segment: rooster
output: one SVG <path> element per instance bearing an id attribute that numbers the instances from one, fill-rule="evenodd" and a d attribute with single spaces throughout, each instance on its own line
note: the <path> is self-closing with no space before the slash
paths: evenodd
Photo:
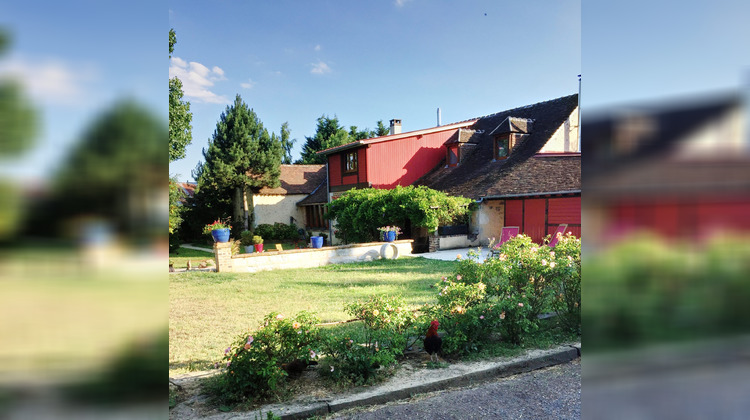
<path id="1" fill-rule="evenodd" d="M 424 347 L 425 351 L 429 353 L 432 361 L 433 361 L 433 354 L 436 362 L 438 357 L 438 352 L 442 351 L 441 350 L 442 344 L 442 339 L 438 336 L 437 331 L 439 326 L 439 322 L 437 320 L 433 320 L 430 325 L 426 334 L 424 341 Z"/>

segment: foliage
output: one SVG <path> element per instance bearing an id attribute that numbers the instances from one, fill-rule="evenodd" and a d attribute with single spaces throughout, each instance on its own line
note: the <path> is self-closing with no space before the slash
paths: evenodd
<path id="1" fill-rule="evenodd" d="M 750 247 L 747 235 L 732 237 L 716 237 L 701 244 L 671 242 L 652 236 L 640 234 L 625 239 L 605 250 L 587 255 L 583 263 L 586 283 L 582 289 L 587 308 L 582 312 L 582 323 L 586 336 L 587 347 L 595 351 L 613 348 L 634 347 L 648 344 L 710 338 L 736 334 L 746 334 L 750 329 L 750 319 L 746 315 L 747 302 L 750 302 L 750 284 L 747 280 L 750 273 Z"/>
<path id="2" fill-rule="evenodd" d="M 549 265 L 549 272 L 547 276 L 554 286 L 553 296 L 551 302 L 553 310 L 557 313 L 557 317 L 564 326 L 572 331 L 580 333 L 581 327 L 581 240 L 570 234 L 564 235 L 559 234 L 559 240 L 554 248 L 553 257 Z"/>
<path id="3" fill-rule="evenodd" d="M 164 228 L 162 215 L 157 215 L 142 203 L 148 199 L 148 194 L 153 191 L 161 191 L 165 188 L 163 176 L 167 171 L 168 163 L 163 145 L 166 135 L 165 124 L 149 110 L 132 101 L 123 101 L 116 104 L 97 117 L 87 128 L 80 141 L 74 146 L 58 172 L 51 177 L 54 181 L 50 188 L 52 194 L 35 217 L 44 221 L 30 221 L 30 225 L 40 224 L 47 234 L 71 218 L 82 215 L 93 216 L 110 221 L 119 232 L 133 239 L 152 236 Z M 54 209 L 54 218 L 44 212 Z"/>
<path id="4" fill-rule="evenodd" d="M 282 159 L 282 164 L 291 164 L 292 162 L 291 151 L 296 139 L 290 139 L 290 131 L 288 122 L 284 122 L 281 127 L 280 134 L 280 140 L 283 152 Z"/>
<path id="5" fill-rule="evenodd" d="M 449 224 L 455 219 L 469 213 L 472 200 L 467 198 L 449 196 L 444 193 L 421 186 L 412 186 L 404 187 L 398 186 L 392 190 L 376 189 L 352 189 L 327 205 L 328 217 L 336 220 L 337 230 L 342 233 L 347 242 L 370 242 L 378 239 L 377 227 L 387 225 L 405 226 L 409 224 L 413 227 L 425 227 L 432 231 L 442 224 Z"/>
<path id="6" fill-rule="evenodd" d="M 176 77 L 169 79 L 169 161 L 171 162 L 185 157 L 185 149 L 192 141 L 192 114 L 190 111 L 190 102 L 182 100 L 184 94 L 182 90 L 182 82 Z M 169 57 L 171 58 L 176 40 L 176 35 L 173 29 L 169 30 Z"/>
<path id="7" fill-rule="evenodd" d="M 389 134 L 389 128 L 385 126 L 381 119 L 377 123 L 377 128 L 373 131 L 366 129 L 360 130 L 355 126 L 351 126 L 348 132 L 341 126 L 337 117 L 330 118 L 324 114 L 317 119 L 317 124 L 315 136 L 310 137 L 305 137 L 306 141 L 303 147 L 301 158 L 295 163 L 300 164 L 326 164 L 326 157 L 316 153 L 319 151 L 349 143 L 354 141 L 381 136 Z"/>
<path id="8" fill-rule="evenodd" d="M 284 240 L 296 240 L 299 236 L 298 228 L 293 224 L 285 224 L 277 222 L 272 225 L 270 224 L 261 224 L 255 227 L 255 232 L 267 239 Z"/>
<path id="9" fill-rule="evenodd" d="M 317 126 L 315 135 L 312 137 L 306 137 L 306 142 L 303 147 L 300 160 L 295 163 L 301 164 L 322 164 L 326 163 L 326 156 L 318 155 L 317 152 L 325 149 L 342 145 L 350 142 L 349 136 L 347 132 L 343 127 L 339 125 L 339 119 L 335 116 L 332 118 L 323 115 L 317 119 Z"/>
<path id="10" fill-rule="evenodd" d="M 256 192 L 263 187 L 275 187 L 279 185 L 280 165 L 282 153 L 282 146 L 278 137 L 270 135 L 252 109 L 237 95 L 233 104 L 227 107 L 221 115 L 207 149 L 203 149 L 204 162 L 196 170 L 199 190 L 206 187 L 217 192 L 232 191 L 233 229 L 235 235 L 253 225 L 253 220 L 248 220 L 243 210 L 243 203 L 245 198 L 252 209 L 252 192 Z M 253 212 L 246 213 L 252 218 Z"/>
<path id="11" fill-rule="evenodd" d="M 264 243 L 264 239 L 261 236 L 255 235 L 252 238 L 252 243 L 255 245 Z"/>
<path id="12" fill-rule="evenodd" d="M 414 312 L 408 310 L 402 298 L 394 296 L 376 295 L 366 300 L 360 300 L 346 305 L 346 311 L 351 315 L 361 320 L 365 328 L 363 337 L 352 337 L 333 334 L 326 337 L 323 346 L 324 352 L 328 355 L 320 371 L 335 380 L 344 380 L 358 385 L 366 383 L 375 376 L 376 370 L 382 366 L 388 366 L 396 362 L 406 346 L 407 332 L 416 319 Z"/>
<path id="13" fill-rule="evenodd" d="M 317 359 L 319 340 L 319 331 L 315 325 L 319 320 L 310 312 L 300 312 L 293 318 L 287 318 L 275 311 L 266 316 L 262 325 L 256 331 L 241 334 L 233 344 L 225 349 L 222 363 L 216 363 L 215 367 L 223 369 L 218 382 L 218 398 L 226 402 L 236 402 L 263 397 L 273 394 L 285 380 L 289 374 L 283 369 L 293 363 L 306 363 Z"/>
<path id="14" fill-rule="evenodd" d="M 241 232 L 240 240 L 242 245 L 245 246 L 249 246 L 254 244 L 253 239 L 253 232 L 248 230 L 246 230 Z"/>
<path id="15" fill-rule="evenodd" d="M 170 177 L 169 182 L 169 231 L 170 237 L 178 228 L 182 221 L 182 215 L 181 217 L 182 209 L 181 200 L 184 199 L 184 195 L 178 184 L 176 179 L 174 177 Z"/>
<path id="16" fill-rule="evenodd" d="M 228 222 L 218 219 L 213 222 L 204 226 L 203 231 L 204 234 L 210 234 L 213 230 L 222 229 L 226 229 L 230 228 Z"/>
<path id="17" fill-rule="evenodd" d="M 438 304 L 426 310 L 433 316 L 437 317 L 448 334 L 444 341 L 444 350 L 448 352 L 467 353 L 479 350 L 493 332 L 498 333 L 508 342 L 520 344 L 527 335 L 538 328 L 539 323 L 538 314 L 553 309 L 558 311 L 560 322 L 569 329 L 580 330 L 580 240 L 571 235 L 561 237 L 555 249 L 535 244 L 527 235 L 518 235 L 499 246 L 499 257 L 480 261 L 476 252 L 470 252 L 470 258 L 459 260 L 453 276 L 438 283 Z"/>

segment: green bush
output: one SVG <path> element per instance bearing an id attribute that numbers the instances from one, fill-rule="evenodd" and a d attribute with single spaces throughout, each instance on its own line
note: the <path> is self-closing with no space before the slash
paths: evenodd
<path id="1" fill-rule="evenodd" d="M 594 351 L 614 348 L 635 347 L 647 344 L 709 338 L 737 334 L 747 334 L 750 330 L 750 319 L 745 315 L 750 296 L 750 246 L 747 237 L 716 238 L 702 244 L 670 242 L 652 236 L 640 234 L 626 239 L 603 251 L 586 256 L 583 269 L 586 275 L 586 283 L 582 289 L 587 307 L 582 313 L 582 324 L 585 331 L 587 347 Z"/>
<path id="2" fill-rule="evenodd" d="M 405 303 L 400 297 L 388 296 L 373 296 L 365 301 L 358 301 L 347 305 L 346 309 L 349 314 L 362 320 L 364 330 L 361 337 L 352 337 L 333 334 L 324 339 L 324 351 L 327 356 L 320 369 L 322 374 L 338 381 L 342 380 L 355 384 L 364 384 L 374 377 L 378 367 L 392 365 L 402 353 L 406 346 L 408 332 L 417 317 L 413 312 L 408 310 Z"/>
<path id="3" fill-rule="evenodd" d="M 398 186 L 390 190 L 369 188 L 365 189 L 352 189 L 327 205 L 328 212 L 326 217 L 336 220 L 338 236 L 348 242 L 369 242 L 378 240 L 380 236 L 377 228 L 383 226 L 400 226 L 425 227 L 432 232 L 441 225 L 450 224 L 457 219 L 465 218 L 470 212 L 471 199 L 449 196 L 444 193 L 421 186 L 412 186 L 404 187 Z"/>
<path id="4" fill-rule="evenodd" d="M 227 347 L 222 363 L 215 366 L 224 370 L 219 378 L 215 392 L 221 402 L 236 402 L 269 396 L 275 392 L 287 377 L 287 373 L 283 368 L 289 364 L 298 361 L 306 363 L 317 358 L 317 351 L 320 344 L 319 331 L 315 325 L 318 321 L 315 316 L 307 312 L 300 312 L 293 318 L 286 318 L 282 315 L 274 312 L 266 316 L 263 323 L 258 330 L 240 335 L 233 345 Z"/>
<path id="5" fill-rule="evenodd" d="M 273 225 L 269 224 L 260 224 L 255 229 L 255 234 L 267 239 L 272 240 L 284 241 L 291 240 L 296 240 L 299 236 L 297 227 L 293 224 L 285 224 L 276 222 Z"/>

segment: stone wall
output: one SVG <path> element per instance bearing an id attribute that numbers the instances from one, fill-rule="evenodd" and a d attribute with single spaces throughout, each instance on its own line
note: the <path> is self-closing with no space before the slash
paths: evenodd
<path id="1" fill-rule="evenodd" d="M 214 248 L 217 272 L 243 272 L 248 273 L 278 269 L 319 267 L 324 265 L 368 261 L 384 258 L 395 259 L 401 256 L 412 255 L 412 239 L 387 243 L 381 242 L 324 247 L 317 249 L 312 248 L 258 253 L 231 255 L 231 243 L 214 243 Z"/>

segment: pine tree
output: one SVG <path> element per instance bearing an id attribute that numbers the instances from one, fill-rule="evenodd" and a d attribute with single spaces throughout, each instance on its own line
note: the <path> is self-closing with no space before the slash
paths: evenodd
<path id="1" fill-rule="evenodd" d="M 254 225 L 253 212 L 248 210 L 253 208 L 253 194 L 258 192 L 263 187 L 275 187 L 279 185 L 280 165 L 283 151 L 281 141 L 275 134 L 270 135 L 252 109 L 237 95 L 233 105 L 227 107 L 221 115 L 207 149 L 202 150 L 205 162 L 197 172 L 199 189 L 206 188 L 217 190 L 232 189 L 233 224 L 233 234 L 237 235 L 241 229 L 249 229 Z"/>

